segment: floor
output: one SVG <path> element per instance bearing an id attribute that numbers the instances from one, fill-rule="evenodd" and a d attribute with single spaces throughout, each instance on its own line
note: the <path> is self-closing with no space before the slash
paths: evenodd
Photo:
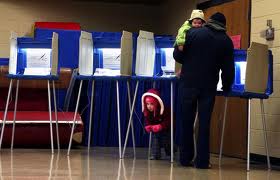
<path id="1" fill-rule="evenodd" d="M 172 165 L 168 159 L 158 160 L 147 160 L 147 149 L 143 148 L 136 148 L 137 159 L 133 159 L 133 153 L 132 149 L 128 149 L 125 159 L 119 161 L 118 154 L 118 148 L 107 148 L 95 147 L 88 151 L 85 149 L 73 149 L 69 157 L 66 150 L 60 150 L 59 154 L 57 150 L 53 156 L 50 150 L 40 149 L 14 149 L 12 152 L 8 149 L 2 149 L 0 157 L 0 179 L 13 179 L 17 180 L 26 179 L 64 179 L 75 180 L 86 179 L 90 180 L 94 179 L 99 180 L 165 180 L 193 179 L 210 180 L 224 179 L 229 180 L 240 180 L 244 179 L 261 180 L 273 179 L 280 180 L 280 167 L 273 167 L 273 171 L 267 171 L 265 164 L 252 164 L 250 173 L 246 171 L 246 161 L 233 158 L 223 158 L 223 164 L 221 169 L 219 169 L 217 155 L 211 155 L 212 169 L 204 170 L 200 170 L 190 167 L 182 167 L 175 161 Z"/>

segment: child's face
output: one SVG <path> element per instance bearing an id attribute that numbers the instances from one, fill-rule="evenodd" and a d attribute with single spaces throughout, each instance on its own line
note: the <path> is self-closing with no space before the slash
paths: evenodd
<path id="1" fill-rule="evenodd" d="M 192 22 L 192 27 L 197 28 L 202 27 L 203 23 L 201 19 L 193 19 Z"/>
<path id="2" fill-rule="evenodd" d="M 149 102 L 146 103 L 147 109 L 148 111 L 153 112 L 155 107 L 155 105 L 153 103 Z"/>

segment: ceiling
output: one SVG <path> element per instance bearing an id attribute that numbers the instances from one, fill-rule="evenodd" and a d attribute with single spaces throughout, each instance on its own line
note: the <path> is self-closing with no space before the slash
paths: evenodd
<path id="1" fill-rule="evenodd" d="M 72 1 L 87 2 L 98 2 L 111 3 L 128 4 L 137 4 L 154 5 L 159 5 L 167 1 L 168 0 L 74 0 Z"/>

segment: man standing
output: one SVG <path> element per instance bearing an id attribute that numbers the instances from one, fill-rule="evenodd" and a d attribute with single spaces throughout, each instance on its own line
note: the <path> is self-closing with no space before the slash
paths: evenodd
<path id="1" fill-rule="evenodd" d="M 180 115 L 178 120 L 179 127 L 175 128 L 179 130 L 180 163 L 184 166 L 190 166 L 194 155 L 193 132 L 193 126 L 197 109 L 198 106 L 198 112 L 199 126 L 197 144 L 197 155 L 194 164 L 196 168 L 210 168 L 209 142 L 210 130 L 210 122 L 214 104 L 215 102 L 216 89 L 219 78 L 219 71 L 222 70 L 222 76 L 223 91 L 226 92 L 230 91 L 234 78 L 234 68 L 233 43 L 226 33 L 226 19 L 224 15 L 218 12 L 212 15 L 203 28 L 194 28 L 190 29 L 187 35 L 183 51 L 179 51 L 177 47 L 175 47 L 173 54 L 175 60 L 183 65 L 180 76 L 179 93 L 180 103 L 179 107 Z"/>

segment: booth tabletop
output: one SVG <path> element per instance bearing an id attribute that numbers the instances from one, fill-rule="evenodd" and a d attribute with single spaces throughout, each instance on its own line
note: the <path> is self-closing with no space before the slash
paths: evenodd
<path id="1" fill-rule="evenodd" d="M 92 75 L 92 76 L 79 75 L 75 75 L 74 78 L 80 80 L 130 80 L 131 78 L 131 76 L 96 76 Z"/>
<path id="2" fill-rule="evenodd" d="M 9 74 L 5 77 L 12 79 L 18 79 L 33 80 L 58 80 L 59 78 L 59 76 L 57 75 L 48 75 L 44 76 L 38 75 L 39 76 L 35 75 L 31 75 L 15 74 L 17 75 L 11 74 Z"/>
<path id="3" fill-rule="evenodd" d="M 179 78 L 175 76 L 155 76 L 151 77 L 147 76 L 132 76 L 131 78 L 132 80 L 143 81 L 164 81 L 162 80 L 167 81 L 175 81 L 179 80 Z"/>
<path id="4" fill-rule="evenodd" d="M 259 93 L 245 92 L 231 91 L 227 93 L 226 93 L 222 91 L 217 91 L 216 95 L 219 96 L 234 97 L 238 97 L 248 99 L 268 99 L 269 97 L 270 96 L 264 93 Z"/>

